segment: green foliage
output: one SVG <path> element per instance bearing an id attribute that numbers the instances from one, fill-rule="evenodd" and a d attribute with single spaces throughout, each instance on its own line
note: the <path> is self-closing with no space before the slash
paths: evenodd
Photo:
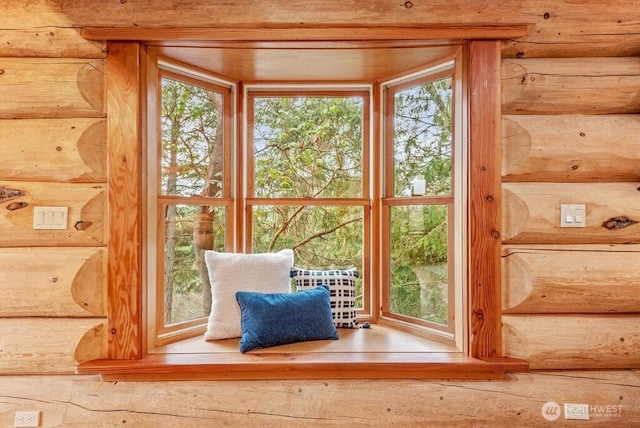
<path id="1" fill-rule="evenodd" d="M 357 97 L 288 97 L 265 96 L 254 98 L 253 136 L 254 183 L 250 183 L 257 198 L 360 198 L 363 193 L 363 101 Z M 335 205 L 300 205 L 293 203 L 252 206 L 252 244 L 254 252 L 276 251 L 283 248 L 294 248 L 297 266 L 321 269 L 357 267 L 362 272 L 364 234 L 362 222 L 368 207 Z M 166 79 L 163 83 L 163 97 L 168 101 L 163 108 L 162 189 L 167 194 L 217 196 L 221 187 L 221 151 L 216 149 L 221 132 L 216 127 L 221 104 L 210 91 Z M 444 277 L 434 274 L 425 282 L 424 268 L 435 269 L 448 263 L 447 205 L 409 205 L 391 207 L 391 309 L 397 313 L 445 324 L 447 320 L 446 268 Z M 394 196 L 407 196 L 413 179 L 420 177 L 427 181 L 427 194 L 446 195 L 451 193 L 451 109 L 452 103 L 449 78 L 397 92 L 395 98 L 394 123 Z M 173 264 L 176 293 L 196 292 L 202 288 L 200 274 L 194 264 L 193 224 L 196 207 L 177 206 L 171 238 Z M 216 243 L 224 242 L 224 210 L 216 214 Z"/>
<path id="2" fill-rule="evenodd" d="M 394 187 L 396 196 L 407 196 L 412 180 L 417 177 L 424 178 L 427 184 L 427 193 L 437 195 L 451 193 L 451 160 L 452 148 L 451 113 L 452 109 L 451 80 L 447 78 L 406 89 L 395 94 L 394 101 Z"/>
<path id="3" fill-rule="evenodd" d="M 217 126 L 222 107 L 222 94 L 200 87 L 164 77 L 162 81 L 162 121 L 161 125 L 162 137 L 162 188 L 164 194 L 187 195 L 197 195 L 206 194 L 218 197 L 221 186 L 221 168 L 212 174 L 211 167 L 217 160 L 214 155 L 221 152 L 222 141 L 217 141 L 216 137 L 221 131 Z M 216 186 L 216 192 L 206 191 L 210 185 Z"/>
<path id="4" fill-rule="evenodd" d="M 356 197 L 362 194 L 362 100 L 358 98 L 324 97 L 261 97 L 255 99 L 255 111 L 254 130 L 255 192 L 257 197 Z"/>

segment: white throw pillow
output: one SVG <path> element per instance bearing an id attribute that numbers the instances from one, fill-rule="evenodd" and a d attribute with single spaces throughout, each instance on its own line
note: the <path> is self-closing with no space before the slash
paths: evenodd
<path id="1" fill-rule="evenodd" d="M 241 337 L 242 333 L 241 324 L 241 311 L 236 299 L 236 292 L 241 291 L 268 293 L 290 293 L 290 273 L 294 260 L 294 252 L 290 248 L 274 253 L 259 253 L 253 254 L 231 253 L 222 253 L 214 251 L 205 251 L 205 259 L 211 284 L 212 300 L 211 312 L 209 316 L 207 330 L 204 336 L 205 340 L 214 340 Z"/>

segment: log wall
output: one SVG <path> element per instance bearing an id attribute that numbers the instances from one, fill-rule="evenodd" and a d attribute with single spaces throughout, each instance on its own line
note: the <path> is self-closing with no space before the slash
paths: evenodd
<path id="1" fill-rule="evenodd" d="M 554 368 L 640 367 L 637 330 L 640 320 L 638 294 L 640 227 L 640 164 L 637 160 L 640 104 L 640 57 L 600 58 L 544 58 L 504 59 L 502 70 L 503 131 L 502 186 L 503 200 L 503 257 L 502 274 L 504 354 L 528 359 L 533 369 Z M 560 204 L 585 204 L 586 223 L 584 228 L 560 228 Z"/>
<path id="2" fill-rule="evenodd" d="M 9 425 L 15 410 L 43 409 L 43 426 L 87 424 L 88 419 L 106 424 L 181 426 L 216 420 L 217 425 L 335 425 L 345 423 L 410 426 L 415 424 L 544 426 L 539 408 L 548 400 L 624 406 L 615 424 L 632 426 L 640 423 L 638 372 L 623 369 L 640 366 L 637 329 L 640 306 L 638 295 L 640 228 L 640 217 L 638 140 L 640 104 L 640 8 L 632 1 L 515 0 L 402 2 L 289 1 L 273 6 L 273 0 L 241 0 L 221 6 L 219 2 L 111 1 L 6 0 L 0 19 L 0 194 L 0 376 L 0 425 Z M 161 388 L 152 383 L 101 383 L 90 377 L 70 377 L 77 362 L 106 356 L 105 261 L 108 256 L 106 223 L 107 209 L 105 59 L 106 43 L 85 41 L 78 33 L 83 26 L 131 26 L 300 25 L 413 25 L 487 22 L 530 25 L 526 38 L 503 42 L 502 87 L 503 339 L 505 355 L 527 358 L 534 369 L 560 369 L 565 371 L 511 374 L 505 382 L 436 382 L 392 381 L 175 383 Z M 63 231 L 31 231 L 33 204 L 70 206 L 69 230 Z M 560 203 L 586 203 L 587 228 L 559 229 Z M 593 419 L 592 423 L 611 423 L 612 419 Z M 568 372 L 575 367 L 591 371 Z"/>
<path id="3" fill-rule="evenodd" d="M 16 410 L 42 409 L 42 426 L 201 427 L 205 426 L 236 427 L 333 427 L 346 426 L 369 427 L 532 427 L 565 426 L 569 422 L 582 426 L 600 426 L 631 427 L 640 425 L 640 393 L 637 386 L 640 382 L 640 371 L 579 371 L 520 373 L 509 374 L 505 381 L 430 381 L 404 380 L 400 386 L 395 380 L 362 381 L 283 381 L 165 382 L 161 385 L 153 382 L 101 382 L 89 376 L 11 376 L 0 378 L 0 426 L 13 426 L 13 415 Z M 546 421 L 542 415 L 542 406 L 549 401 L 560 403 L 586 403 L 593 406 L 590 421 Z"/>

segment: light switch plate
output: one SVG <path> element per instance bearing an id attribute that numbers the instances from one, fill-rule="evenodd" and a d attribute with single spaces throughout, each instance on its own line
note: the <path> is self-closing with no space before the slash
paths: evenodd
<path id="1" fill-rule="evenodd" d="M 67 229 L 68 215 L 68 207 L 34 207 L 33 216 L 33 229 Z"/>
<path id="2" fill-rule="evenodd" d="M 586 204 L 561 204 L 560 223 L 560 227 L 575 227 L 584 228 L 586 224 Z"/>

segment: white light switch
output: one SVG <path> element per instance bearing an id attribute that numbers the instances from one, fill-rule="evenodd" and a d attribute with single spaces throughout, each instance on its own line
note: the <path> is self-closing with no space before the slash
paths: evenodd
<path id="1" fill-rule="evenodd" d="M 67 229 L 68 215 L 68 207 L 34 207 L 33 218 L 33 229 Z"/>
<path id="2" fill-rule="evenodd" d="M 561 216 L 560 227 L 585 227 L 586 223 L 586 206 L 583 204 L 573 204 L 569 205 L 561 205 Z"/>

